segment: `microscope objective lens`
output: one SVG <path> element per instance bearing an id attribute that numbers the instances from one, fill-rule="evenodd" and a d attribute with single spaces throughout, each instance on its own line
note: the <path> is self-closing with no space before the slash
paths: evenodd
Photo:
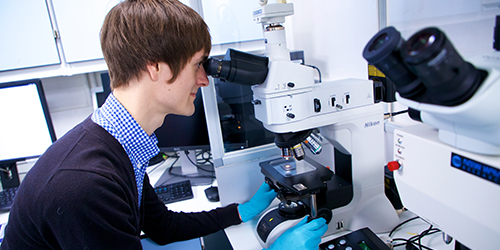
<path id="1" fill-rule="evenodd" d="M 284 160 L 288 160 L 292 157 L 292 153 L 290 149 L 291 148 L 286 147 L 287 148 L 281 148 L 282 156 L 282 158 L 286 159 Z"/>
<path id="2" fill-rule="evenodd" d="M 298 144 L 293 147 L 292 146 L 292 151 L 294 155 L 297 160 L 301 160 L 304 159 L 305 155 L 305 153 L 301 144 L 300 143 Z"/>
<path id="3" fill-rule="evenodd" d="M 313 154 L 317 154 L 321 153 L 322 149 L 322 147 L 318 141 L 312 136 L 310 134 L 303 142 L 310 150 Z"/>

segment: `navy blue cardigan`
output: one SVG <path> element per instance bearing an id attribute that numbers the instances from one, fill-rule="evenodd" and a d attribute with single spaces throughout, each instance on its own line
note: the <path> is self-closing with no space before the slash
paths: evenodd
<path id="1" fill-rule="evenodd" d="M 162 244 L 204 236 L 229 226 L 241 223 L 236 204 L 206 212 L 194 213 L 180 213 L 169 211 L 156 195 L 146 174 L 144 181 L 143 200 L 139 210 L 136 183 L 132 165 L 123 148 L 116 139 L 88 118 L 55 142 L 37 162 L 23 180 L 10 213 L 4 239 L 1 245 L 2 250 L 13 249 L 141 249 L 140 236 L 141 230 L 155 242 Z"/>

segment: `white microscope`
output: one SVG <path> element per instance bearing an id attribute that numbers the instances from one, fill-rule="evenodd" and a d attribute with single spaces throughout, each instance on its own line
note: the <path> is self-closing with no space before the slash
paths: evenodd
<path id="1" fill-rule="evenodd" d="M 432 27 L 421 30 L 405 41 L 394 27 L 389 27 L 380 31 L 369 41 L 364 50 L 363 55 L 367 61 L 376 66 L 396 87 L 398 101 L 410 107 L 410 116 L 424 123 L 394 130 L 394 161 L 389 164 L 394 172 L 394 177 L 403 205 L 410 210 L 434 225 L 456 240 L 455 249 L 498 249 L 500 242 L 500 217 L 497 210 L 500 205 L 500 56 L 486 56 L 465 62 L 455 50 L 442 31 Z"/>
<path id="2" fill-rule="evenodd" d="M 328 235 L 345 230 L 356 230 L 367 226 L 376 233 L 388 232 L 400 222 L 394 208 L 384 194 L 384 132 L 383 107 L 379 104 L 375 104 L 373 84 L 370 80 L 348 79 L 326 82 L 314 82 L 315 69 L 291 61 L 289 51 L 286 46 L 285 31 L 282 25 L 286 16 L 294 14 L 293 3 L 264 5 L 253 12 L 254 20 L 262 24 L 266 43 L 266 57 L 261 57 L 230 49 L 223 60 L 211 58 L 204 65 L 208 75 L 229 82 L 252 85 L 254 97 L 253 101 L 256 118 L 262 122 L 265 128 L 275 134 L 275 142 L 282 152 L 282 158 L 260 163 L 261 171 L 266 176 L 266 181 L 278 194 L 278 198 L 282 201 L 279 206 L 266 212 L 261 218 L 256 229 L 259 241 L 266 248 L 287 229 L 296 224 L 302 217 L 309 215 L 313 218 L 320 216 L 325 218 L 329 223 Z M 323 137 L 334 146 L 324 150 L 320 143 Z M 320 153 L 330 156 L 320 162 L 311 157 Z M 307 146 L 312 156 L 307 156 L 302 144 Z"/>

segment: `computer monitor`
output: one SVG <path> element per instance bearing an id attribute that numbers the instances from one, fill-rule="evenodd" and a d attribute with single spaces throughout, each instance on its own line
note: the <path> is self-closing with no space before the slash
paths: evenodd
<path id="1" fill-rule="evenodd" d="M 179 181 L 186 179 L 190 180 L 192 185 L 199 185 L 210 184 L 215 177 L 212 163 L 208 161 L 204 163 L 199 163 L 200 157 L 196 155 L 208 153 L 210 156 L 210 144 L 202 96 L 199 88 L 194 102 L 195 111 L 193 115 L 189 116 L 183 116 L 171 114 L 166 116 L 163 125 L 156 130 L 155 134 L 158 140 L 158 145 L 162 153 L 174 153 L 178 155 L 181 167 L 172 167 L 167 170 L 157 182 L 157 186 Z"/>
<path id="2" fill-rule="evenodd" d="M 17 170 L 17 162 L 32 158 L 36 158 L 43 154 L 48 147 L 56 140 L 56 137 L 41 82 L 39 79 L 5 83 L 0 83 L 0 175 L 2 186 L 5 189 L 16 187 L 20 185 L 19 176 Z"/>
<path id="3" fill-rule="evenodd" d="M 161 161 L 163 155 L 178 157 L 181 167 L 169 167 L 154 186 L 162 185 L 189 179 L 192 185 L 197 185 L 210 184 L 214 178 L 213 164 L 207 161 L 205 164 L 197 162 L 196 153 L 210 152 L 210 143 L 201 90 L 199 89 L 194 103 L 195 107 L 195 113 L 191 116 L 183 116 L 171 114 L 167 115 L 162 125 L 154 132 L 158 140 L 158 145 L 161 153 L 150 161 L 150 165 L 157 163 L 159 158 Z M 98 107 L 101 106 L 111 91 L 110 86 L 110 79 L 108 73 L 101 73 L 101 79 L 103 88 L 103 92 L 97 94 Z"/>
<path id="4" fill-rule="evenodd" d="M 155 131 L 158 141 L 158 146 L 162 152 L 175 152 L 189 150 L 210 150 L 210 144 L 206 122 L 205 114 L 201 92 L 199 88 L 194 102 L 195 108 L 194 114 L 190 116 L 185 116 L 170 114 L 166 116 L 162 126 Z"/>

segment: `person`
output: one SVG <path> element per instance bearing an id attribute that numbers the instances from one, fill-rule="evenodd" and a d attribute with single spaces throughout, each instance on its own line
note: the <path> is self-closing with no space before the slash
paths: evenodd
<path id="1" fill-rule="evenodd" d="M 141 230 L 152 240 L 160 245 L 204 236 L 250 220 L 267 208 L 277 195 L 265 182 L 248 202 L 241 204 L 232 204 L 206 212 L 188 213 L 170 211 L 157 197 L 145 171 L 149 159 L 159 152 L 154 131 L 161 126 L 165 116 L 171 114 L 190 116 L 194 111 L 194 99 L 199 88 L 208 86 L 209 82 L 202 65 L 208 56 L 211 48 L 210 34 L 207 26 L 201 17 L 190 8 L 175 0 L 125 0 L 114 7 L 106 16 L 101 31 L 101 43 L 103 54 L 109 70 L 112 92 L 102 106 L 49 147 L 25 177 L 20 186 L 10 213 L 1 249 L 142 249 L 140 238 Z M 327 228 L 324 219 L 320 218 L 307 223 L 303 221 L 277 239 L 270 249 L 316 249 Z"/>

